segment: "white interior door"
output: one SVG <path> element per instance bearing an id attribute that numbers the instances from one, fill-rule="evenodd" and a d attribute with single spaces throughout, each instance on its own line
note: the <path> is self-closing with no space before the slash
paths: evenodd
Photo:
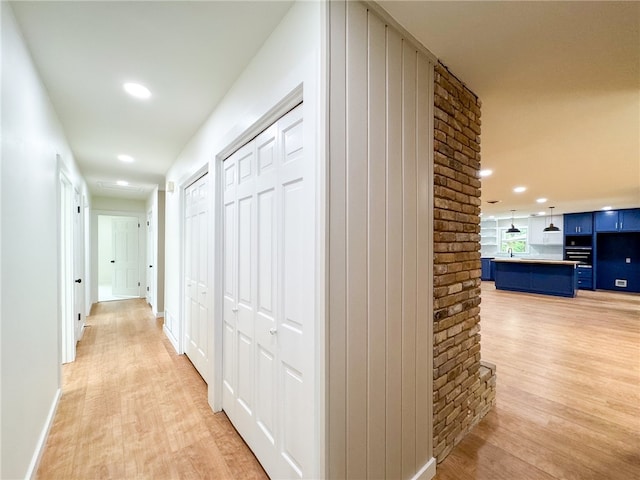
<path id="1" fill-rule="evenodd" d="M 185 189 L 185 236 L 184 240 L 185 252 L 185 352 L 204 380 L 209 382 L 209 359 L 210 355 L 209 340 L 209 333 L 211 329 L 211 319 L 209 315 L 208 297 L 209 289 L 209 257 L 208 253 L 209 243 L 209 202 L 208 193 L 210 177 L 206 174 Z"/>
<path id="2" fill-rule="evenodd" d="M 155 288 L 155 250 L 154 246 L 155 242 L 154 235 L 154 227 L 152 223 L 153 211 L 149 210 L 147 213 L 147 276 L 146 299 L 147 303 L 153 307 L 155 307 L 155 300 L 154 296 L 156 291 Z"/>
<path id="3" fill-rule="evenodd" d="M 315 278 L 314 165 L 304 156 L 302 107 L 297 107 L 225 161 L 223 167 L 224 200 L 223 205 L 223 409 L 272 478 L 298 478 L 314 476 L 315 414 L 315 345 L 314 296 Z"/>
<path id="4" fill-rule="evenodd" d="M 76 352 L 75 315 L 74 292 L 75 288 L 74 267 L 73 238 L 74 213 L 73 188 L 65 175 L 61 174 L 60 179 L 60 294 L 60 313 L 62 342 L 61 363 L 66 363 L 74 361 Z"/>
<path id="5" fill-rule="evenodd" d="M 112 241 L 114 256 L 112 262 L 114 265 L 112 291 L 113 295 L 137 297 L 140 294 L 139 289 L 140 285 L 138 248 L 139 232 L 139 225 L 137 217 L 113 217 L 112 224 Z"/>
<path id="6" fill-rule="evenodd" d="M 84 244 L 84 211 L 81 194 L 77 190 L 74 192 L 73 219 L 73 267 L 74 287 L 73 291 L 74 301 L 74 332 L 76 341 L 81 339 L 85 322 L 85 307 L 84 302 L 85 298 L 85 294 L 83 282 L 87 282 L 84 276 L 85 245 Z"/>

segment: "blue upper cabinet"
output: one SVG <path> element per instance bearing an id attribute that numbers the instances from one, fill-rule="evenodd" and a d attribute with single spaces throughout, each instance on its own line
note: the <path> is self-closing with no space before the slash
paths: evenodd
<path id="1" fill-rule="evenodd" d="M 597 233 L 612 232 L 640 232 L 640 209 L 631 209 L 629 210 L 622 210 L 618 211 L 614 210 L 598 212 L 595 212 L 595 229 Z"/>
<path id="2" fill-rule="evenodd" d="M 585 213 L 565 214 L 564 217 L 564 235 L 591 235 L 593 232 L 593 216 L 592 212 Z"/>

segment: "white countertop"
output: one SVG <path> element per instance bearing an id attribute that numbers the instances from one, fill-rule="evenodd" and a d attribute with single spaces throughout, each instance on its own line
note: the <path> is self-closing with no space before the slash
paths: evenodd
<path id="1" fill-rule="evenodd" d="M 575 261 L 555 260 L 536 259 L 522 258 L 494 258 L 493 261 L 498 262 L 521 263 L 538 264 L 547 264 L 570 265 L 576 265 L 580 262 Z"/>

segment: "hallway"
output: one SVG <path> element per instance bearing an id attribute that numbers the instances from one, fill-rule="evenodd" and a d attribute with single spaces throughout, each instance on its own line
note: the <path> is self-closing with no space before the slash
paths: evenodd
<path id="1" fill-rule="evenodd" d="M 87 328 L 77 350 L 77 361 L 62 366 L 62 396 L 37 475 L 37 479 L 72 479 L 173 478 L 261 479 L 267 477 L 251 452 L 234 430 L 224 413 L 214 414 L 207 403 L 206 385 L 185 356 L 177 356 L 162 331 L 161 321 L 154 318 L 143 299 L 97 303 L 87 319 Z"/>

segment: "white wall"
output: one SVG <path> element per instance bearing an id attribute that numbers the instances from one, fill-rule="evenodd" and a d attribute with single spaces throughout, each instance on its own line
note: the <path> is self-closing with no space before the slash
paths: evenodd
<path id="1" fill-rule="evenodd" d="M 135 213 L 145 212 L 145 200 L 138 200 L 107 197 L 97 196 L 93 196 L 91 200 L 91 205 L 93 210 L 113 211 L 124 212 L 137 212 Z"/>
<path id="2" fill-rule="evenodd" d="M 185 182 L 205 165 L 213 175 L 215 156 L 229 145 L 299 85 L 303 84 L 305 125 L 308 126 L 309 138 L 304 140 L 320 169 L 323 133 L 320 122 L 324 111 L 320 106 L 324 99 L 320 84 L 322 69 L 322 37 L 324 6 L 321 2 L 301 2 L 295 3 L 202 127 L 189 142 L 167 174 L 167 180 L 175 182 L 176 192 L 166 194 L 165 245 L 165 331 L 176 347 L 180 338 L 181 292 L 181 266 L 180 262 L 182 210 L 181 195 Z M 209 387 L 209 401 L 213 405 L 214 380 Z M 216 182 L 210 182 L 212 189 Z"/>
<path id="3" fill-rule="evenodd" d="M 60 155 L 72 183 L 86 195 L 86 186 L 77 169 L 60 123 L 34 67 L 8 2 L 1 2 L 2 16 L 2 96 L 1 233 L 1 308 L 2 328 L 1 343 L 2 367 L 0 378 L 2 387 L 1 408 L 1 478 L 24 478 L 32 473 L 59 395 L 60 383 L 60 339 L 58 284 L 58 258 L 59 252 L 57 192 L 58 182 L 56 154 Z"/>

